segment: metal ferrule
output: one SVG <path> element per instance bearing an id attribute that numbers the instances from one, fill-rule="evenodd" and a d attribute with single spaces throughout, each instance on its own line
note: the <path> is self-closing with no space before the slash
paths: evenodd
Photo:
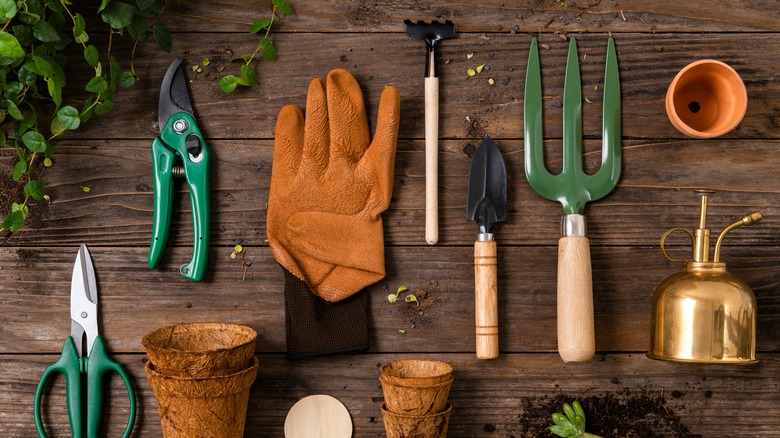
<path id="1" fill-rule="evenodd" d="M 562 237 L 586 237 L 587 235 L 585 216 L 580 214 L 570 214 L 562 216 L 561 229 Z"/>
<path id="2" fill-rule="evenodd" d="M 426 59 L 426 68 L 425 77 L 436 77 L 437 75 L 435 59 L 435 46 L 431 44 L 427 44 Z"/>
<path id="3" fill-rule="evenodd" d="M 479 233 L 477 237 L 477 241 L 493 241 L 494 239 L 494 235 L 491 233 Z"/>

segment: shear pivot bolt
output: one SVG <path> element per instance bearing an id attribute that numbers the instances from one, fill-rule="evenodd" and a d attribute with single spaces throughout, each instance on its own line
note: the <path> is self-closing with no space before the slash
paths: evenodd
<path id="1" fill-rule="evenodd" d="M 174 122 L 173 127 L 173 128 L 176 133 L 181 134 L 187 131 L 189 127 L 187 121 L 183 119 L 179 119 Z"/>
<path id="2" fill-rule="evenodd" d="M 83 318 L 87 318 L 88 315 L 87 312 L 81 312 L 80 316 Z"/>

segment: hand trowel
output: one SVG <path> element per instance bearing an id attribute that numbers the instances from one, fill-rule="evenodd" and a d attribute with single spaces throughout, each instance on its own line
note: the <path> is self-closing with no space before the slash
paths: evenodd
<path id="1" fill-rule="evenodd" d="M 491 230 L 497 222 L 507 222 L 507 177 L 505 163 L 496 143 L 488 135 L 477 149 L 472 159 L 469 177 L 467 212 L 467 220 L 478 223 L 479 233 L 474 245 L 476 333 L 476 356 L 481 359 L 489 359 L 498 357 L 497 266 L 497 245 Z"/>

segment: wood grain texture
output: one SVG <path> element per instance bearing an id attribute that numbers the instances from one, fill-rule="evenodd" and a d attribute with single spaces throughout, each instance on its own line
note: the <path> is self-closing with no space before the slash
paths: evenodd
<path id="1" fill-rule="evenodd" d="M 245 32 L 250 22 L 271 8 L 270 0 L 250 4 L 241 0 L 169 1 L 163 18 L 173 32 L 174 50 L 167 55 L 147 42 L 136 55 L 137 86 L 117 92 L 114 111 L 57 140 L 55 164 L 43 174 L 52 202 L 32 205 L 35 219 L 0 249 L 0 432 L 10 438 L 35 436 L 31 410 L 35 386 L 44 366 L 56 359 L 68 330 L 68 297 L 75 250 L 80 242 L 90 245 L 100 289 L 100 327 L 115 358 L 128 365 L 139 392 L 140 413 L 134 437 L 162 437 L 154 397 L 144 377 L 142 335 L 156 328 L 179 322 L 214 321 L 245 323 L 257 330 L 261 372 L 251 394 L 246 436 L 282 437 L 286 412 L 299 398 L 316 393 L 331 394 L 345 403 L 353 418 L 356 438 L 383 436 L 378 365 L 395 359 L 429 358 L 447 361 L 456 369 L 450 437 L 543 437 L 545 430 L 524 430 L 522 416 L 544 397 L 648 392 L 662 396 L 684 425 L 702 436 L 777 436 L 780 418 L 775 412 L 780 375 L 780 188 L 778 148 L 780 144 L 780 56 L 780 11 L 773 0 L 672 2 L 663 0 L 580 1 L 484 0 L 475 3 L 450 0 L 342 1 L 290 0 L 297 12 L 275 24 L 279 61 L 256 64 L 260 86 L 226 95 L 218 89 L 218 76 L 239 71 L 231 58 L 253 52 L 258 38 Z M 384 217 L 387 277 L 368 289 L 372 348 L 368 353 L 295 362 L 285 361 L 283 277 L 264 240 L 276 116 L 285 104 L 305 106 L 308 83 L 335 68 L 346 68 L 361 83 L 373 131 L 381 91 L 393 84 L 401 94 L 401 116 L 393 198 Z M 615 36 L 622 87 L 623 169 L 619 185 L 609 196 L 586 207 L 592 262 L 596 359 L 584 364 L 564 364 L 556 351 L 556 242 L 560 235 L 561 205 L 541 199 L 526 183 L 523 167 L 522 93 L 531 35 L 538 35 L 541 50 L 546 165 L 554 172 L 561 171 L 562 97 L 568 36 L 577 37 L 583 86 L 585 171 L 595 173 L 600 163 L 601 110 L 606 39 Z M 744 367 L 675 365 L 646 359 L 653 287 L 681 267 L 662 258 L 658 239 L 670 227 L 694 228 L 698 221 L 697 186 L 714 188 L 708 223 L 715 234 L 748 211 L 760 210 L 766 220 L 728 235 L 722 254 L 732 272 L 752 286 L 758 300 L 758 365 Z M 150 142 L 157 133 L 157 102 L 162 75 L 175 56 L 183 57 L 196 117 L 212 153 L 210 262 L 205 283 L 190 283 L 177 272 L 191 256 L 192 235 L 189 200 L 184 185 L 177 185 L 171 240 L 159 272 L 146 267 L 152 208 Z M 509 221 L 497 227 L 499 359 L 476 360 L 473 249 L 476 227 L 464 219 L 470 159 L 486 133 L 497 140 L 508 169 Z M 703 141 L 686 138 L 669 123 L 663 106 L 666 89 L 677 72 L 693 60 L 715 58 L 734 67 L 748 87 L 748 111 L 739 127 L 721 138 Z M 425 245 L 425 47 L 403 33 L 405 19 L 453 19 L 457 34 L 440 45 L 438 165 L 439 245 Z M 47 396 L 46 423 L 61 436 L 68 436 L 63 381 L 58 380 Z M 108 435 L 122 424 L 127 406 L 119 379 L 112 379 Z M 71 62 L 66 95 L 76 96 L 92 74 Z M 400 286 L 426 291 L 421 306 L 385 299 Z M 0 179 L 9 180 L 16 152 L 0 148 Z M 115 34 L 112 51 L 126 60 L 132 44 Z M 678 236 L 669 240 L 674 256 L 687 256 L 689 243 Z M 99 2 L 91 0 L 75 5 L 91 21 Z M 107 34 L 95 31 L 90 40 L 102 50 L 107 46 Z M 245 247 L 243 258 L 229 258 L 238 240 Z M 466 71 L 484 63 L 483 73 L 468 78 Z"/>
<path id="2" fill-rule="evenodd" d="M 476 356 L 481 359 L 494 359 L 499 355 L 498 304 L 497 242 L 492 241 L 475 241 L 474 247 L 475 297 L 476 346 Z"/>
<path id="3" fill-rule="evenodd" d="M 258 352 L 284 352 L 283 274 L 267 248 L 245 247 L 247 266 L 245 281 L 241 261 L 230 259 L 231 248 L 212 248 L 206 282 L 197 284 L 182 278 L 177 268 L 189 258 L 189 249 L 173 248 L 160 272 L 147 270 L 145 248 L 92 246 L 90 250 L 97 274 L 101 301 L 100 328 L 111 351 L 142 352 L 141 337 L 156 328 L 182 322 L 223 322 L 248 324 L 258 332 Z M 461 352 L 475 354 L 473 247 L 433 248 L 427 247 L 387 247 L 387 278 L 367 289 L 370 301 L 371 343 L 373 352 Z M 0 337 L 0 353 L 58 353 L 70 326 L 68 305 L 74 251 L 69 247 L 45 247 L 41 248 L 6 248 L 0 251 L 0 270 L 5 281 L 0 284 L 0 302 L 5 320 Z M 664 278 L 680 270 L 681 265 L 665 261 L 656 247 L 593 247 L 592 251 L 596 344 L 597 351 L 648 351 L 652 291 Z M 556 247 L 498 247 L 498 263 L 500 352 L 556 352 Z M 729 247 L 729 269 L 754 289 L 758 304 L 757 343 L 759 352 L 780 351 L 780 340 L 775 334 L 780 328 L 780 299 L 776 292 L 780 277 L 777 268 L 780 258 L 775 248 Z M 419 309 L 412 303 L 389 303 L 386 295 L 405 285 L 411 292 L 421 288 L 428 294 Z M 405 335 L 398 335 L 398 329 L 407 330 Z"/>
<path id="4" fill-rule="evenodd" d="M 557 287 L 557 333 L 558 351 L 564 362 L 587 362 L 591 360 L 595 352 L 595 339 L 593 297 L 593 283 L 589 239 L 583 236 L 567 236 L 559 239 L 558 256 Z"/>
<path id="5" fill-rule="evenodd" d="M 729 436 L 771 436 L 780 424 L 780 417 L 764 408 L 776 402 L 780 359 L 777 354 L 763 355 L 759 364 L 745 367 L 691 365 L 687 366 L 651 360 L 636 354 L 599 355 L 593 362 L 574 366 L 563 364 L 557 354 L 503 354 L 494 361 L 480 361 L 473 357 L 456 354 L 429 354 L 429 358 L 449 362 L 454 368 L 450 400 L 454 407 L 450 425 L 449 437 L 506 437 L 545 436 L 545 430 L 525 430 L 521 421 L 523 414 L 538 399 L 564 393 L 580 397 L 631 392 L 643 392 L 666 398 L 665 408 L 681 418 L 682 423 L 703 436 L 722 436 L 726 428 Z M 259 375 L 250 394 L 246 436 L 282 437 L 285 417 L 288 410 L 301 398 L 318 392 L 334 396 L 346 406 L 352 417 L 355 437 L 383 437 L 384 433 L 379 406 L 383 399 L 378 377 L 380 365 L 391 360 L 420 357 L 407 354 L 373 354 L 324 358 L 293 362 L 285 360 L 281 355 L 261 355 Z M 0 376 L 0 388 L 3 395 L 3 436 L 13 438 L 36 436 L 32 422 L 32 392 L 42 369 L 57 357 L 52 355 L 0 355 L 3 372 Z M 143 371 L 143 355 L 114 355 L 134 377 L 140 404 L 134 437 L 162 438 L 156 402 Z M 67 436 L 67 417 L 64 412 L 64 385 L 62 380 L 53 385 L 45 406 L 50 412 L 46 427 L 60 433 L 56 436 Z M 117 427 L 126 416 L 127 402 L 122 396 L 121 382 L 113 379 L 108 421 Z"/>

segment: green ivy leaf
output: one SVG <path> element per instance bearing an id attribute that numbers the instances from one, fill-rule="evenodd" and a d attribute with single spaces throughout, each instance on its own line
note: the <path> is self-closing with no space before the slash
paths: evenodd
<path id="1" fill-rule="evenodd" d="M 139 10 L 143 10 L 148 9 L 154 6 L 156 0 L 136 0 L 136 4 Z"/>
<path id="2" fill-rule="evenodd" d="M 264 60 L 270 61 L 274 61 L 278 59 L 277 49 L 273 43 L 269 38 L 265 37 L 260 40 L 260 44 L 262 51 L 262 56 Z"/>
<path id="3" fill-rule="evenodd" d="M 13 178 L 14 181 L 19 181 L 20 178 L 27 172 L 28 166 L 27 161 L 23 160 L 21 160 L 16 163 L 14 167 Z"/>
<path id="4" fill-rule="evenodd" d="M 56 81 L 52 79 L 47 79 L 47 87 L 49 94 L 54 102 L 58 109 L 62 102 L 62 86 L 58 85 Z"/>
<path id="5" fill-rule="evenodd" d="M 53 164 L 53 162 L 50 157 L 45 157 L 43 163 L 45 167 L 51 167 Z"/>
<path id="6" fill-rule="evenodd" d="M 83 44 L 90 40 L 87 32 L 85 32 L 87 31 L 83 32 L 77 37 L 75 37 L 75 41 L 80 44 Z"/>
<path id="7" fill-rule="evenodd" d="M 125 71 L 123 72 L 122 72 L 119 78 L 119 85 L 124 88 L 128 88 L 134 85 L 135 81 L 135 77 L 132 73 L 131 71 Z"/>
<path id="8" fill-rule="evenodd" d="M 84 48 L 84 57 L 89 66 L 95 68 L 99 61 L 99 53 L 97 48 L 93 45 L 89 45 Z"/>
<path id="9" fill-rule="evenodd" d="M 239 84 L 239 80 L 236 76 L 232 75 L 226 75 L 220 79 L 219 85 L 221 89 L 225 92 L 229 93 L 235 91 L 235 90 Z"/>
<path id="10" fill-rule="evenodd" d="M 9 65 L 14 63 L 19 59 L 24 57 L 25 53 L 16 37 L 5 31 L 0 31 L 0 57 L 0 65 Z"/>
<path id="11" fill-rule="evenodd" d="M 6 18 L 10 19 L 14 17 L 17 12 L 17 8 L 15 0 L 0 0 L 0 14 Z"/>
<path id="12" fill-rule="evenodd" d="M 108 84 L 106 80 L 101 76 L 95 76 L 88 82 L 85 88 L 87 92 L 96 93 L 102 93 L 108 89 Z"/>
<path id="13" fill-rule="evenodd" d="M 75 108 L 69 105 L 61 108 L 57 111 L 57 121 L 58 119 L 64 128 L 71 130 L 75 130 L 80 126 L 79 111 Z"/>
<path id="14" fill-rule="evenodd" d="M 2 227 L 7 230 L 13 231 L 17 231 L 23 227 L 25 218 L 22 210 L 18 210 L 11 213 L 3 219 L 2 223 Z"/>
<path id="15" fill-rule="evenodd" d="M 35 125 L 36 121 L 36 117 L 34 115 L 30 115 L 25 117 L 20 121 L 16 122 L 14 125 L 14 132 L 16 137 L 18 138 L 28 131 L 31 127 Z"/>
<path id="16" fill-rule="evenodd" d="M 113 101 L 109 100 L 106 100 L 95 107 L 95 114 L 100 115 L 102 115 L 110 111 L 113 107 Z"/>
<path id="17" fill-rule="evenodd" d="M 80 35 L 82 35 L 85 31 L 86 24 L 84 19 L 82 15 L 78 13 L 76 13 L 73 18 L 74 25 L 73 26 L 73 32 L 74 38 L 78 39 Z"/>
<path id="18" fill-rule="evenodd" d="M 135 6 L 126 3 L 116 2 L 117 1 L 111 2 L 105 5 L 108 1 L 104 0 L 101 6 L 101 16 L 104 22 L 109 24 L 113 28 L 119 30 L 128 26 L 131 22 L 137 10 Z"/>
<path id="19" fill-rule="evenodd" d="M 55 117 L 51 120 L 50 127 L 50 131 L 54 136 L 59 135 L 66 131 L 67 129 L 62 124 L 59 119 Z"/>
<path id="20" fill-rule="evenodd" d="M 144 18 L 140 15 L 135 15 L 131 23 L 128 27 L 128 32 L 130 36 L 138 41 L 142 42 L 146 40 L 148 35 L 147 24 Z"/>
<path id="21" fill-rule="evenodd" d="M 273 3 L 277 10 L 284 15 L 288 15 L 293 13 L 294 11 L 291 5 L 285 0 L 273 0 Z"/>
<path id="22" fill-rule="evenodd" d="M 105 9 L 108 5 L 110 0 L 102 0 L 101 4 L 97 11 L 99 13 L 100 13 L 105 10 Z"/>
<path id="23" fill-rule="evenodd" d="M 254 86 L 257 82 L 255 70 L 249 65 L 242 65 L 241 68 L 242 77 L 240 78 L 239 83 L 246 86 Z"/>
<path id="24" fill-rule="evenodd" d="M 172 40 L 170 32 L 167 26 L 161 21 L 156 21 L 152 27 L 154 38 L 155 40 L 162 49 L 170 54 L 172 47 Z"/>
<path id="25" fill-rule="evenodd" d="M 23 115 L 17 106 L 14 102 L 10 100 L 6 100 L 7 107 L 8 111 L 8 114 L 12 117 L 17 120 L 21 120 L 25 117 Z"/>
<path id="26" fill-rule="evenodd" d="M 33 33 L 34 37 L 40 41 L 45 42 L 53 42 L 60 41 L 61 39 L 60 35 L 57 31 L 52 25 L 45 21 L 40 21 L 35 24 L 33 29 Z"/>
<path id="27" fill-rule="evenodd" d="M 30 180 L 24 187 L 24 192 L 31 197 L 36 200 L 42 200 L 45 194 L 44 189 L 44 185 L 43 181 L 39 180 Z"/>
<path id="28" fill-rule="evenodd" d="M 266 29 L 270 26 L 272 22 L 271 19 L 267 18 L 263 18 L 254 22 L 250 27 L 250 31 L 248 31 L 252 34 L 256 34 L 262 30 Z"/>
<path id="29" fill-rule="evenodd" d="M 26 219 L 29 214 L 29 211 L 28 206 L 23 204 L 21 205 L 15 202 L 13 202 L 11 207 L 11 211 L 13 212 L 20 211 L 22 212 L 25 219 Z"/>
<path id="30" fill-rule="evenodd" d="M 31 25 L 38 23 L 41 19 L 39 14 L 34 13 L 26 11 L 24 11 L 19 14 L 19 19 L 24 23 Z"/>
<path id="31" fill-rule="evenodd" d="M 27 148 L 35 152 L 42 153 L 46 151 L 47 147 L 47 143 L 43 135 L 36 131 L 27 131 L 22 137 L 22 141 Z"/>
<path id="32" fill-rule="evenodd" d="M 37 70 L 38 74 L 44 77 L 52 77 L 55 75 L 54 70 L 50 62 L 43 58 L 39 56 L 33 56 L 33 64 Z M 30 66 L 27 67 L 30 68 Z"/>

